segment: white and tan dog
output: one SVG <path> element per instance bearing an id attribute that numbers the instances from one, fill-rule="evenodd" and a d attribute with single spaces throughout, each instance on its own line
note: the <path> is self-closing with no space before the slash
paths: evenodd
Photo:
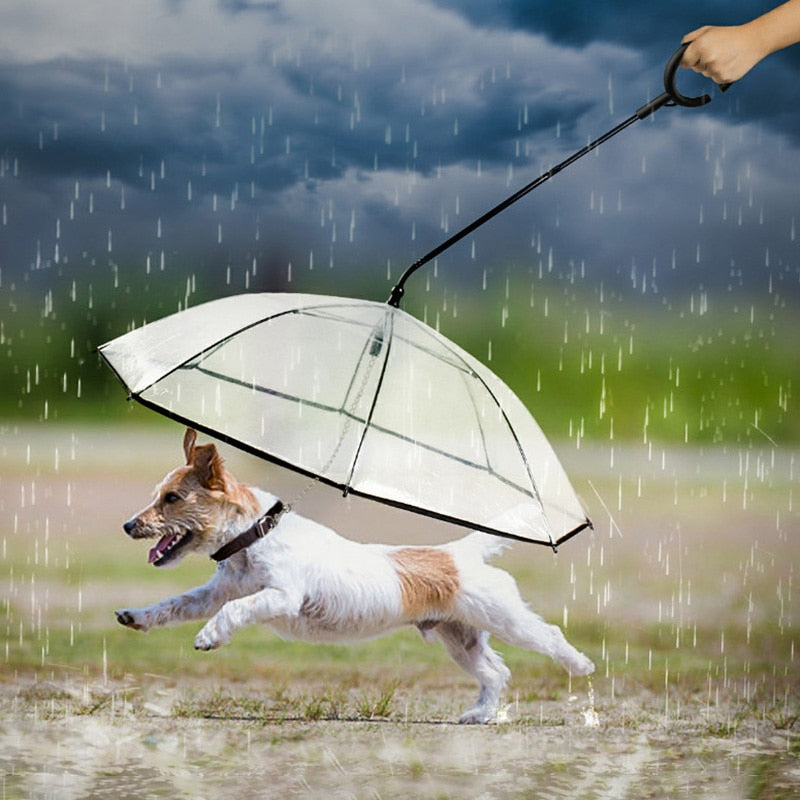
<path id="1" fill-rule="evenodd" d="M 119 623 L 138 630 L 210 617 L 195 639 L 195 649 L 211 650 L 229 642 L 235 630 L 252 623 L 266 623 L 282 637 L 312 642 L 350 642 L 379 636 L 405 625 L 415 625 L 427 641 L 440 640 L 453 659 L 480 683 L 477 704 L 462 716 L 460 722 L 483 723 L 496 719 L 501 694 L 511 674 L 498 654 L 487 645 L 490 633 L 513 645 L 549 655 L 573 675 L 588 675 L 594 671 L 593 662 L 568 643 L 558 627 L 546 623 L 526 606 L 511 575 L 485 561 L 506 546 L 500 538 L 477 532 L 440 547 L 413 547 L 355 543 L 314 522 L 285 509 L 273 494 L 238 483 L 225 468 L 214 444 L 196 445 L 196 432 L 188 428 L 183 441 L 186 464 L 170 472 L 157 488 L 153 503 L 123 525 L 126 532 L 135 539 L 159 537 L 148 558 L 156 566 L 175 564 L 189 552 L 205 553 L 218 561 L 217 571 L 207 584 L 147 607 L 116 611 Z"/>

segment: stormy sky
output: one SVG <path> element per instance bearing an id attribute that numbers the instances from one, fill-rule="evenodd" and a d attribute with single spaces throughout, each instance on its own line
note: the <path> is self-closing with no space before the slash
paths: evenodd
<path id="1" fill-rule="evenodd" d="M 39 269 L 76 272 L 109 265 L 140 274 L 157 269 L 233 280 L 234 288 L 276 288 L 295 276 L 326 270 L 395 279 L 404 267 L 509 194 L 614 125 L 662 90 L 662 68 L 684 33 L 703 24 L 739 23 L 771 7 L 771 3 L 711 0 L 660 3 L 517 0 L 383 0 L 379 3 L 233 0 L 155 0 L 151 2 L 6 0 L 0 41 L 0 292 Z M 666 108 L 628 129 L 441 256 L 438 267 L 448 280 L 478 286 L 485 272 L 578 273 L 589 283 L 615 285 L 645 293 L 702 285 L 714 287 L 781 285 L 787 294 L 798 294 L 800 202 L 800 108 L 797 85 L 800 47 L 770 57 L 705 109 Z M 713 89 L 682 70 L 680 85 L 690 95 Z"/>

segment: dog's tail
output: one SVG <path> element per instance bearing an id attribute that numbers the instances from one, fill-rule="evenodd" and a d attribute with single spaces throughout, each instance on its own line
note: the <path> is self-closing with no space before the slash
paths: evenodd
<path id="1" fill-rule="evenodd" d="M 456 542 L 453 543 L 454 546 L 472 553 L 477 553 L 484 562 L 488 561 L 499 555 L 512 545 L 512 541 L 495 535 L 479 531 L 474 531 Z"/>
<path id="2" fill-rule="evenodd" d="M 507 538 L 483 532 L 475 531 L 455 543 L 462 546 L 467 550 L 479 554 L 484 562 L 488 561 L 501 553 L 512 545 L 512 541 Z M 520 504 L 505 510 L 491 520 L 491 525 L 498 530 L 519 530 L 522 534 L 528 529 L 534 532 L 533 524 L 538 520 L 532 518 L 537 512 L 535 508 L 529 505 Z"/>

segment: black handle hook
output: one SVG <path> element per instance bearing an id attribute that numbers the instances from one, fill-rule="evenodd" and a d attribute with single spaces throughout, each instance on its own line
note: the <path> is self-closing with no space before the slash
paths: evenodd
<path id="1" fill-rule="evenodd" d="M 675 82 L 676 74 L 682 58 L 691 41 L 681 45 L 670 58 L 667 62 L 664 73 L 664 83 L 665 89 L 672 97 L 677 105 L 689 107 L 696 107 L 704 105 L 711 102 L 711 98 L 707 93 L 696 97 L 688 97 L 682 94 L 676 87 Z M 727 91 L 733 83 L 724 83 L 719 85 L 719 90 L 723 92 Z"/>
<path id="2" fill-rule="evenodd" d="M 689 44 L 688 42 L 680 45 L 667 62 L 664 72 L 664 83 L 665 91 L 657 97 L 637 110 L 636 115 L 639 119 L 643 119 L 665 105 L 677 105 L 687 107 L 698 107 L 708 104 L 712 98 L 708 93 L 693 97 L 686 96 L 679 91 L 676 86 L 676 76 L 682 58 Z M 725 83 L 718 86 L 721 92 L 727 91 L 733 83 Z"/>

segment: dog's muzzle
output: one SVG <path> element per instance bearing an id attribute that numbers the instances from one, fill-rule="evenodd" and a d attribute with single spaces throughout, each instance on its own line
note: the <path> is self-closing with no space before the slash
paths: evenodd
<path id="1" fill-rule="evenodd" d="M 123 524 L 123 529 L 127 535 L 134 539 L 147 539 L 152 538 L 157 534 L 149 530 L 147 525 L 141 522 L 139 517 L 135 516 Z"/>

